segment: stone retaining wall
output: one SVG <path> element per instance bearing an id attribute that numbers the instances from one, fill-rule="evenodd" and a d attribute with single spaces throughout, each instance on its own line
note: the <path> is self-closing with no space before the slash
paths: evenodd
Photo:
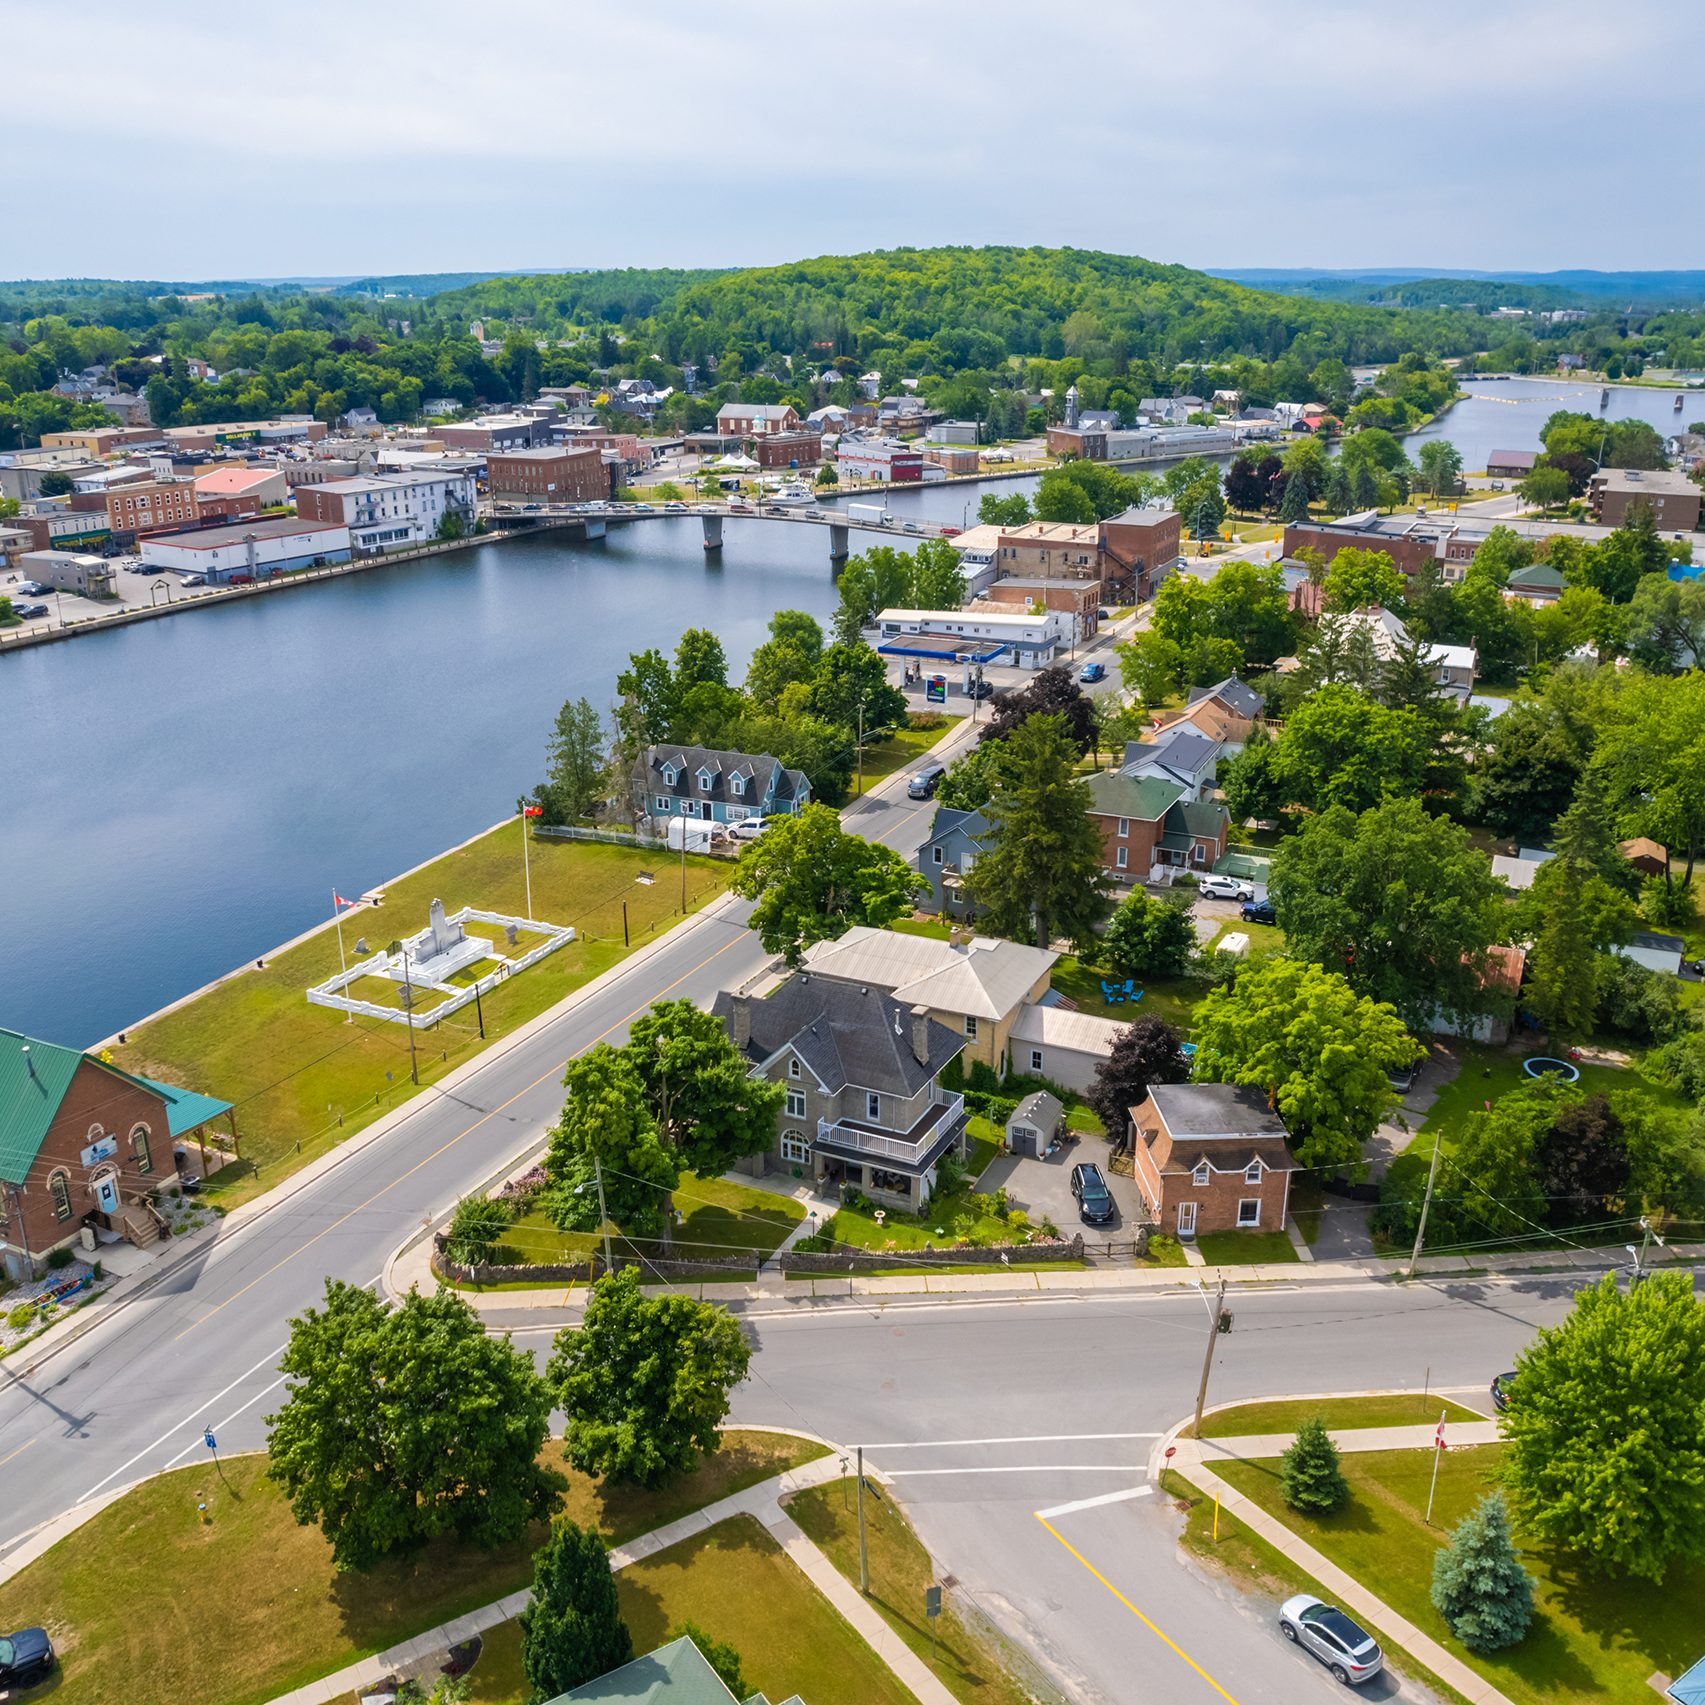
<path id="1" fill-rule="evenodd" d="M 431 1268 L 439 1278 L 455 1283 L 485 1285 L 590 1283 L 605 1270 L 601 1260 L 576 1263 L 540 1264 L 456 1263 L 448 1257 L 445 1237 L 439 1233 L 435 1237 Z M 612 1269 L 639 1268 L 642 1279 L 704 1278 L 708 1276 L 756 1279 L 758 1264 L 756 1257 L 683 1259 L 616 1254 Z"/>
<path id="2" fill-rule="evenodd" d="M 1082 1260 L 1085 1249 L 1081 1234 L 1068 1241 L 987 1247 L 954 1247 L 886 1251 L 846 1250 L 830 1253 L 787 1251 L 775 1258 L 775 1264 L 781 1271 L 832 1274 L 889 1269 L 897 1266 L 922 1268 L 973 1265 L 997 1269 L 1010 1263 L 1030 1264 L 1042 1262 Z"/>

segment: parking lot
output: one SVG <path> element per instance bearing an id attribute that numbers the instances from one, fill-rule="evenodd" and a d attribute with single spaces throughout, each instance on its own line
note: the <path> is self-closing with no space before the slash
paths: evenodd
<path id="1" fill-rule="evenodd" d="M 115 599 L 90 599 L 74 592 L 49 590 L 39 594 L 28 594 L 19 590 L 30 578 L 20 571 L 0 576 L 0 595 L 10 598 L 14 604 L 45 604 L 46 614 L 26 620 L 22 627 L 6 630 L 14 634 L 64 626 L 129 609 L 146 608 L 183 595 L 180 573 L 142 570 L 139 556 L 119 556 L 107 560 L 115 572 Z"/>
<path id="2" fill-rule="evenodd" d="M 1080 1134 L 1077 1141 L 1062 1147 L 1049 1158 L 1033 1159 L 1001 1154 L 991 1163 L 982 1176 L 978 1189 L 988 1193 L 1005 1188 L 1013 1205 L 1026 1211 L 1034 1224 L 1049 1218 L 1067 1239 L 1081 1230 L 1087 1239 L 1116 1238 L 1122 1241 L 1133 1235 L 1135 1225 L 1145 1218 L 1139 1193 L 1131 1177 L 1113 1175 L 1109 1167 L 1110 1145 L 1105 1137 Z M 1070 1184 L 1071 1168 L 1079 1163 L 1092 1163 L 1100 1167 L 1118 1210 L 1111 1223 L 1095 1225 L 1083 1223 Z"/>

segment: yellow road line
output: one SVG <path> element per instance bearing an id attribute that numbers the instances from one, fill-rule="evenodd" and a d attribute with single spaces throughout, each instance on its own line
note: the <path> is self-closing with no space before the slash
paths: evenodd
<path id="1" fill-rule="evenodd" d="M 1093 1564 L 1064 1537 L 1055 1526 L 1038 1512 L 1037 1519 L 1080 1564 L 1129 1611 L 1143 1623 L 1158 1639 L 1187 1664 L 1218 1694 L 1231 1705 L 1238 1705 L 1236 1699 L 1199 1664 L 1146 1615 Z"/>
<path id="2" fill-rule="evenodd" d="M 310 1248 L 460 1142 L 473 1134 L 535 1088 L 560 1075 L 567 1063 L 566 1059 L 519 1090 L 511 1097 L 426 1156 L 419 1162 L 310 1238 L 177 1335 L 177 1341 L 182 1339 Z M 741 935 L 733 938 L 679 977 L 654 998 L 660 1000 L 746 937 Z M 602 1041 L 655 1003 L 649 999 L 603 1031 L 588 1047 Z"/>

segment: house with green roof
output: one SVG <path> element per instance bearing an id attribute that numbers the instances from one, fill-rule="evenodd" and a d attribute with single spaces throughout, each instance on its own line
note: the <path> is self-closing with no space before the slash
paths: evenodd
<path id="1" fill-rule="evenodd" d="M 1101 772 L 1087 778 L 1092 800 L 1090 812 L 1103 840 L 1103 868 L 1118 882 L 1131 884 L 1166 876 L 1169 871 L 1208 870 L 1225 855 L 1230 817 L 1223 804 L 1197 796 L 1197 789 L 1185 781 L 1153 773 L 1135 774 L 1122 770 Z"/>
<path id="2" fill-rule="evenodd" d="M 100 1057 L 0 1028 L 0 1268 L 17 1281 L 37 1276 L 53 1249 L 76 1242 L 87 1227 L 97 1240 L 152 1244 L 165 1228 L 152 1200 L 160 1188 L 178 1186 L 175 1155 L 182 1142 L 204 1142 L 204 1127 L 233 1113 L 229 1103 L 127 1072 Z"/>
<path id="3" fill-rule="evenodd" d="M 745 1702 L 738 1701 L 693 1641 L 685 1636 L 552 1700 L 549 1705 L 770 1705 L 763 1694 L 754 1694 Z M 805 1705 L 796 1694 L 781 1705 Z"/>

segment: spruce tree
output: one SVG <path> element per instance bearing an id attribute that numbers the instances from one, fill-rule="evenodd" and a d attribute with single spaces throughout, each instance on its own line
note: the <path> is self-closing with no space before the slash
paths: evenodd
<path id="1" fill-rule="evenodd" d="M 1533 1614 L 1533 1582 L 1519 1560 L 1511 1535 L 1508 1512 L 1501 1492 L 1489 1494 L 1452 1532 L 1449 1545 L 1435 1554 L 1431 1595 L 1433 1604 L 1466 1647 L 1475 1652 L 1491 1651 L 1519 1643 L 1527 1633 Z"/>
<path id="2" fill-rule="evenodd" d="M 1304 1421 L 1281 1460 L 1281 1489 L 1285 1502 L 1294 1509 L 1308 1514 L 1326 1514 L 1338 1509 L 1348 1498 L 1349 1488 L 1341 1472 L 1338 1449 L 1318 1416 Z"/>
<path id="3" fill-rule="evenodd" d="M 561 1695 L 628 1662 L 633 1655 L 631 1637 L 620 1612 L 616 1585 L 604 1544 L 596 1533 L 566 1521 L 556 1526 L 544 1547 L 536 1554 L 531 1603 L 519 1616 L 523 1667 L 535 1705 Z"/>
<path id="4" fill-rule="evenodd" d="M 1309 495 L 1307 481 L 1299 470 L 1291 475 L 1285 485 L 1279 518 L 1285 525 L 1306 522 L 1308 518 Z"/>

